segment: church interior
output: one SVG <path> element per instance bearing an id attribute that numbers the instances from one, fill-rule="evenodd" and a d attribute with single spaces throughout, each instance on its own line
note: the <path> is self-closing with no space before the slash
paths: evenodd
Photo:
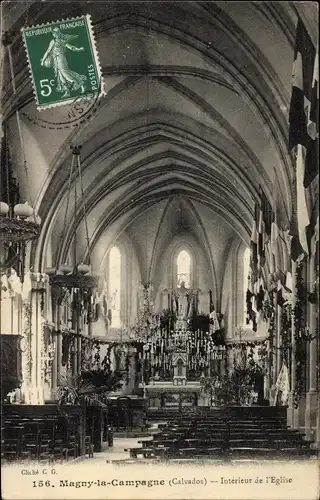
<path id="1" fill-rule="evenodd" d="M 66 461 L 95 455 L 124 460 L 280 458 L 311 459 L 318 456 L 320 441 L 320 354 L 318 300 L 319 288 L 318 113 L 313 106 L 318 99 L 317 8 L 315 2 L 106 2 L 35 2 L 6 2 L 2 3 L 1 94 L 0 263 L 1 341 L 1 455 L 4 460 Z M 22 33 L 27 28 L 48 27 L 59 21 L 71 20 L 90 15 L 97 63 L 101 71 L 100 94 L 41 108 L 36 101 L 30 55 L 26 53 Z M 42 96 L 49 94 L 56 78 L 61 98 L 69 98 L 84 81 L 73 71 L 81 36 L 56 35 L 49 47 L 40 44 L 45 29 L 39 31 L 38 51 L 46 80 L 42 80 Z M 61 47 L 72 47 L 64 56 Z"/>

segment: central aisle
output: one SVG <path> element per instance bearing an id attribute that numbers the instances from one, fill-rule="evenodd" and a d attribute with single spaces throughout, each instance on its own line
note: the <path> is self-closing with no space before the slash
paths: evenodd
<path id="1" fill-rule="evenodd" d="M 103 451 L 98 453 L 94 453 L 94 457 L 89 460 L 94 460 L 98 464 L 107 463 L 120 460 L 126 460 L 130 458 L 129 451 L 123 451 L 126 449 L 142 446 L 137 442 L 142 438 L 123 438 L 119 437 L 114 439 L 114 443 L 113 447 L 107 447 L 106 442 L 104 444 L 106 447 Z"/>

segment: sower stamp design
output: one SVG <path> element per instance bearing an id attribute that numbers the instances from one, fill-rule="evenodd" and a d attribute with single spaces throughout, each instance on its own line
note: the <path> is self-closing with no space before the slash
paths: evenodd
<path id="1" fill-rule="evenodd" d="M 100 66 L 93 33 L 90 16 L 86 15 L 80 17 L 21 29 L 27 53 L 37 105 L 39 110 L 70 103 L 82 97 L 97 97 L 103 93 L 103 89 Z"/>

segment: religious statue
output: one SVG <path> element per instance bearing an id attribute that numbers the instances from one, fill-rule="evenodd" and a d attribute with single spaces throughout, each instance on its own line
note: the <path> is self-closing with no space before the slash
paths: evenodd
<path id="1" fill-rule="evenodd" d="M 175 299 L 174 304 L 174 309 L 178 316 L 186 320 L 191 312 L 191 296 L 190 292 L 185 286 L 185 282 L 181 282 L 181 284 L 177 291 L 174 295 Z"/>
<path id="2" fill-rule="evenodd" d="M 125 370 L 126 366 L 126 358 L 127 352 L 125 348 L 120 345 L 119 345 L 114 349 L 114 353 L 116 364 L 116 369 L 121 370 Z"/>

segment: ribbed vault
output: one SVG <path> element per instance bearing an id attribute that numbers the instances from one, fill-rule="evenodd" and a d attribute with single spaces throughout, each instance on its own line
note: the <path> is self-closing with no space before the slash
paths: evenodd
<path id="1" fill-rule="evenodd" d="M 83 218 L 85 207 L 90 227 L 91 261 L 97 271 L 102 266 L 109 247 L 123 234 L 131 238 L 140 259 L 140 268 L 146 279 L 156 275 L 158 258 L 170 244 L 170 232 L 176 234 L 182 223 L 176 206 L 184 207 L 185 229 L 205 250 L 213 280 L 219 280 L 221 254 L 235 239 L 248 244 L 254 204 L 261 187 L 272 204 L 276 174 L 283 206 L 282 225 L 287 225 L 291 214 L 290 188 L 293 175 L 292 161 L 287 151 L 288 108 L 291 89 L 291 77 L 296 11 L 291 2 L 272 3 L 246 2 L 103 2 L 67 2 L 59 5 L 59 19 L 88 13 L 92 16 L 107 94 L 101 101 L 91 120 L 82 128 L 50 128 L 44 121 L 58 122 L 64 119 L 62 108 L 41 112 L 41 117 L 36 110 L 23 50 L 17 37 L 12 46 L 18 96 L 14 98 L 5 74 L 4 99 L 4 115 L 9 119 L 11 131 L 15 131 L 14 109 L 17 105 L 21 111 L 24 138 L 33 147 L 26 151 L 32 197 L 43 220 L 42 234 L 32 253 L 33 266 L 38 269 L 67 260 L 74 229 L 77 228 L 78 251 L 82 258 L 87 258 Z M 71 160 L 70 143 L 81 142 L 84 193 L 77 219 L 70 213 L 62 240 L 68 173 Z M 55 3 L 40 3 L 31 6 L 20 18 L 16 9 L 8 10 L 5 22 L 15 28 L 57 19 Z M 12 158 L 14 166 L 22 163 L 18 145 L 13 137 Z M 17 170 L 23 194 L 28 195 L 23 170 Z M 145 220 L 149 228 L 147 239 L 142 228 Z M 210 240 L 213 230 L 216 240 Z"/>

